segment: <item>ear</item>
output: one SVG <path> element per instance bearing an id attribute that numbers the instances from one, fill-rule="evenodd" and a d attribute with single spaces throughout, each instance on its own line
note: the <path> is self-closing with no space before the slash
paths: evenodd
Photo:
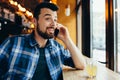
<path id="1" fill-rule="evenodd" d="M 35 17 L 34 19 L 33 17 L 32 22 L 34 25 L 35 26 L 37 26 L 37 21 Z"/>

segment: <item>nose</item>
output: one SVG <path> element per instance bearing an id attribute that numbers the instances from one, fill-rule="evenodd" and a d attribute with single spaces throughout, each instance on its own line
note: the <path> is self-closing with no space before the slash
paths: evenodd
<path id="1" fill-rule="evenodd" d="M 51 22 L 51 26 L 56 26 L 56 21 L 52 20 Z"/>

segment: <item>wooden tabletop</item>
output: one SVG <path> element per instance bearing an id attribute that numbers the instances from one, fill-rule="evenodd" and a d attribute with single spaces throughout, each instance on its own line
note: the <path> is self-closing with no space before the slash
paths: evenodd
<path id="1" fill-rule="evenodd" d="M 87 74 L 86 70 L 78 70 L 71 68 L 67 67 L 63 68 L 63 74 L 64 80 L 116 80 L 120 80 L 120 74 L 117 73 L 112 71 L 112 70 L 109 69 L 104 66 L 100 65 L 101 66 L 98 66 L 97 70 L 97 74 L 95 78 L 94 79 L 90 79 L 88 78 L 88 74 Z"/>

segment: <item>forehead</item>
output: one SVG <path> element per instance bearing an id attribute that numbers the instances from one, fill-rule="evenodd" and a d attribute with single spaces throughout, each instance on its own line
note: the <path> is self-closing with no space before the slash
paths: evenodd
<path id="1" fill-rule="evenodd" d="M 40 15 L 51 14 L 48 16 L 53 16 L 57 17 L 57 11 L 54 11 L 50 9 L 46 8 L 42 8 L 40 14 Z"/>

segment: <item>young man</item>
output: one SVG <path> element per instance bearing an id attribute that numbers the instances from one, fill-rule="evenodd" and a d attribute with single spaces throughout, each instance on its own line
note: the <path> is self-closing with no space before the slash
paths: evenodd
<path id="1" fill-rule="evenodd" d="M 85 61 L 83 56 L 82 54 L 75 45 L 72 41 L 70 37 L 69 33 L 66 27 L 65 27 L 61 24 L 57 23 L 57 12 L 58 8 L 55 4 L 43 2 L 36 6 L 34 13 L 34 17 L 35 29 L 33 33 L 29 35 L 21 36 L 16 36 L 8 38 L 0 47 L 0 75 L 1 79 L 13 80 L 26 80 L 30 79 L 35 80 L 62 80 L 62 64 L 77 68 L 78 69 L 84 69 L 85 65 Z M 54 40 L 54 37 L 55 29 L 58 29 L 59 31 L 57 38 L 63 41 L 67 48 L 67 50 L 63 48 L 63 46 L 58 43 L 58 42 Z"/>

